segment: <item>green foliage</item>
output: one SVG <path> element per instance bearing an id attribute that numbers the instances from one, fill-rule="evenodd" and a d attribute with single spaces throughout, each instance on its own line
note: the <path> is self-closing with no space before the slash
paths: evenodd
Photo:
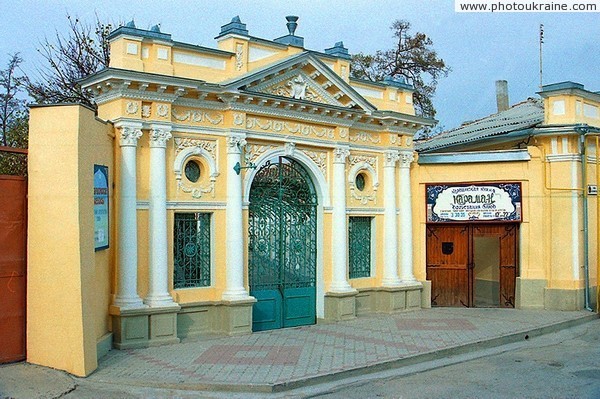
<path id="1" fill-rule="evenodd" d="M 19 75 L 20 68 L 19 67 L 23 60 L 17 53 L 10 56 L 6 69 L 0 71 L 0 145 L 5 146 L 9 145 L 7 136 L 14 123 L 15 119 L 19 119 L 20 114 L 24 112 L 25 108 L 25 100 L 18 97 L 26 80 L 25 76 Z"/>
<path id="2" fill-rule="evenodd" d="M 38 51 L 46 63 L 45 67 L 38 69 L 36 81 L 29 79 L 27 87 L 30 96 L 39 104 L 66 103 L 79 103 L 96 108 L 89 93 L 83 91 L 77 82 L 109 65 L 109 47 L 108 36 L 113 29 L 112 25 L 101 22 L 97 16 L 93 26 L 67 15 L 69 23 L 69 30 L 65 35 L 57 32 L 53 42 L 46 38 L 42 43 Z"/>
<path id="3" fill-rule="evenodd" d="M 11 121 L 6 132 L 5 137 L 7 146 L 22 149 L 26 149 L 28 146 L 28 113 L 24 110 L 18 113 Z M 13 153 L 4 151 L 0 151 L 0 174 L 9 175 L 27 175 L 27 154 Z"/>
<path id="4" fill-rule="evenodd" d="M 351 72 L 352 77 L 374 81 L 381 81 L 386 77 L 402 77 L 415 87 L 414 102 L 417 113 L 427 117 L 434 117 L 436 112 L 432 102 L 439 78 L 446 77 L 450 70 L 432 47 L 433 43 L 431 39 L 423 33 L 418 32 L 413 35 L 409 34 L 411 23 L 401 20 L 397 20 L 390 26 L 397 44 L 394 48 L 387 50 L 378 50 L 374 55 L 359 53 L 352 57 Z"/>

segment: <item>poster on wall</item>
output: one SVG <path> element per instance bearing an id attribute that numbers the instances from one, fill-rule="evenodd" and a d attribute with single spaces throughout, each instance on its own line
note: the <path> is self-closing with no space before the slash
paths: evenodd
<path id="1" fill-rule="evenodd" d="M 108 167 L 101 165 L 94 165 L 94 237 L 95 249 L 96 251 L 106 249 L 109 247 L 109 221 L 108 174 Z"/>
<path id="2" fill-rule="evenodd" d="M 521 183 L 513 182 L 509 183 L 478 183 L 444 184 L 430 184 L 426 185 L 427 222 L 433 223 L 442 222 L 486 222 L 490 221 L 517 222 L 522 221 L 522 210 Z"/>

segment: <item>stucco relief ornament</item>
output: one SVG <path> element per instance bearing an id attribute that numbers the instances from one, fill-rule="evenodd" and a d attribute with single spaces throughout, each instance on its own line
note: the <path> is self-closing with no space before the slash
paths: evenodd
<path id="1" fill-rule="evenodd" d="M 141 129 L 139 129 L 128 127 L 122 127 L 119 138 L 121 146 L 136 146 L 139 139 L 142 135 Z"/>
<path id="2" fill-rule="evenodd" d="M 242 69 L 243 65 L 243 45 L 241 44 L 237 44 L 236 49 L 236 70 L 239 71 Z"/>
<path id="3" fill-rule="evenodd" d="M 167 117 L 168 115 L 169 108 L 168 105 L 163 104 L 159 104 L 157 107 L 157 112 L 158 116 L 163 117 Z"/>
<path id="4" fill-rule="evenodd" d="M 286 143 L 284 146 L 284 151 L 286 156 L 293 156 L 295 151 L 295 143 Z"/>
<path id="5" fill-rule="evenodd" d="M 292 98 L 297 99 L 305 99 L 306 95 L 307 82 L 306 84 L 306 82 L 301 75 L 298 75 L 297 77 L 288 82 L 288 86 L 290 86 L 292 90 L 291 95 Z"/>
<path id="6" fill-rule="evenodd" d="M 142 117 L 147 118 L 149 118 L 151 115 L 151 106 L 149 105 L 143 105 L 142 108 Z"/>
<path id="7" fill-rule="evenodd" d="M 128 102 L 126 106 L 126 112 L 129 114 L 134 114 L 138 112 L 139 107 L 137 103 L 135 102 Z"/>
<path id="8" fill-rule="evenodd" d="M 155 128 L 150 131 L 150 147 L 166 147 L 166 143 L 172 136 L 169 130 L 163 129 L 159 129 Z"/>

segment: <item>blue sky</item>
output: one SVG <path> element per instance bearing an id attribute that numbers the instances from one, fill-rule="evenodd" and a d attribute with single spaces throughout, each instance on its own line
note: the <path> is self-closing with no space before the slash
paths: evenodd
<path id="1" fill-rule="evenodd" d="M 463 121 L 476 119 L 495 112 L 495 80 L 502 79 L 508 80 L 511 105 L 537 95 L 539 83 L 539 24 L 543 22 L 545 33 L 544 56 L 544 84 L 570 80 L 584 84 L 587 90 L 600 91 L 600 13 L 454 13 L 454 0 L 333 0 L 321 1 L 249 0 L 245 1 L 167 0 L 160 1 L 136 0 L 123 1 L 45 0 L 0 0 L 3 22 L 0 26 L 0 65 L 5 68 L 9 55 L 18 51 L 24 59 L 24 69 L 28 72 L 40 66 L 41 60 L 36 51 L 44 37 L 52 38 L 57 32 L 65 32 L 67 26 L 66 13 L 93 22 L 96 13 L 102 20 L 117 23 L 134 19 L 138 27 L 147 28 L 160 22 L 162 31 L 171 34 L 174 40 L 216 48 L 215 38 L 221 27 L 238 14 L 252 35 L 272 39 L 286 34 L 285 15 L 296 15 L 300 17 L 296 34 L 305 37 L 305 48 L 320 51 L 333 46 L 335 42 L 342 40 L 351 53 L 361 52 L 368 53 L 392 47 L 394 43 L 389 27 L 395 19 L 405 19 L 412 23 L 413 31 L 421 31 L 430 36 L 438 53 L 453 70 L 448 77 L 440 81 L 434 103 L 438 111 L 437 118 L 445 128 L 455 127 Z"/>

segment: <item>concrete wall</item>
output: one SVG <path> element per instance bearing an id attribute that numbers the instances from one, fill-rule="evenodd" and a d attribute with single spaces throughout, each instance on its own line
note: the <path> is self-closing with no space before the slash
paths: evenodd
<path id="1" fill-rule="evenodd" d="M 110 329 L 108 314 L 113 249 L 94 252 L 93 176 L 95 164 L 107 165 L 111 174 L 113 167 L 113 146 L 112 127 L 96 119 L 92 110 L 77 105 L 32 107 L 30 116 L 28 262 L 27 343 L 27 361 L 37 364 L 64 370 L 79 376 L 87 376 L 97 367 L 97 345 L 105 342 Z M 114 238 L 114 230 L 111 237 L 111 245 Z"/>

